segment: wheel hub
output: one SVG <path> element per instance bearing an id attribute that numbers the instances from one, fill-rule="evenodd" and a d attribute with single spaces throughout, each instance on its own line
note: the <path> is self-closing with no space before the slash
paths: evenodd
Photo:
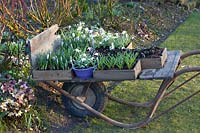
<path id="1" fill-rule="evenodd" d="M 75 86 L 71 91 L 71 93 L 73 96 L 77 96 L 75 97 L 82 102 L 83 102 L 90 106 L 91 107 L 93 107 L 96 101 L 96 96 L 92 89 L 89 87 L 86 94 L 84 95 L 86 96 L 81 96 L 82 92 L 84 88 L 84 85 L 77 85 L 79 86 Z M 72 102 L 74 105 L 75 106 L 80 109 L 84 110 L 86 109 L 76 103 L 72 101 Z"/>

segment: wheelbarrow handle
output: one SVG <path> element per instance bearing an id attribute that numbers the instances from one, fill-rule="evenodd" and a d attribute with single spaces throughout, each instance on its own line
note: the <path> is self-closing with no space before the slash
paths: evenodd
<path id="1" fill-rule="evenodd" d="M 200 49 L 196 50 L 195 50 L 182 54 L 181 56 L 181 60 L 182 60 L 187 57 L 194 55 L 200 54 Z"/>

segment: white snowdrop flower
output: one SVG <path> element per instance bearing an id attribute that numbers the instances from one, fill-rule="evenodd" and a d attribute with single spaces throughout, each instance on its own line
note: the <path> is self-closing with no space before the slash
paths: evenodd
<path id="1" fill-rule="evenodd" d="M 112 33 L 107 33 L 108 38 L 109 37 L 112 37 Z"/>
<path id="2" fill-rule="evenodd" d="M 93 54 L 96 56 L 97 56 L 100 54 L 98 53 Z"/>
<path id="3" fill-rule="evenodd" d="M 49 59 L 50 54 L 47 54 L 47 59 Z"/>
<path id="4" fill-rule="evenodd" d="M 70 56 L 70 61 L 72 64 L 73 61 L 72 56 Z"/>
<path id="5" fill-rule="evenodd" d="M 80 25 L 85 25 L 85 22 L 80 22 Z"/>
<path id="6" fill-rule="evenodd" d="M 87 48 L 89 52 L 90 51 L 93 49 L 90 47 Z"/>
<path id="7" fill-rule="evenodd" d="M 81 31 L 82 30 L 82 26 L 79 26 L 77 29 L 77 31 Z"/>
<path id="8" fill-rule="evenodd" d="M 103 42 L 99 42 L 100 46 L 102 43 Z"/>
<path id="9" fill-rule="evenodd" d="M 128 38 L 130 36 L 127 34 L 125 34 L 125 37 Z"/>
<path id="10" fill-rule="evenodd" d="M 125 31 L 122 32 L 123 35 L 128 33 Z"/>
<path id="11" fill-rule="evenodd" d="M 104 35 L 105 34 L 105 30 L 102 28 L 99 29 L 100 34 Z"/>
<path id="12" fill-rule="evenodd" d="M 114 48 L 114 43 L 111 43 L 110 50 L 114 49 L 115 47 Z"/>
<path id="13" fill-rule="evenodd" d="M 89 32 L 89 28 L 87 27 L 85 28 L 85 32 L 89 33 L 87 32 Z"/>
<path id="14" fill-rule="evenodd" d="M 119 33 L 115 33 L 115 36 L 118 37 L 119 37 Z"/>
<path id="15" fill-rule="evenodd" d="M 82 62 L 86 61 L 86 58 L 82 58 L 81 60 Z"/>
<path id="16" fill-rule="evenodd" d="M 93 30 L 89 30 L 88 33 L 91 34 L 93 33 Z"/>
<path id="17" fill-rule="evenodd" d="M 80 39 L 79 36 L 75 38 L 78 42 Z"/>
<path id="18" fill-rule="evenodd" d="M 75 37 L 75 33 L 72 33 L 72 37 Z"/>
<path id="19" fill-rule="evenodd" d="M 79 52 L 81 51 L 77 48 L 76 47 L 75 52 Z"/>
<path id="20" fill-rule="evenodd" d="M 56 59 L 55 55 L 53 58 L 52 56 L 52 60 L 55 61 Z"/>
<path id="21" fill-rule="evenodd" d="M 84 57 L 88 56 L 84 53 L 84 54 L 81 55 Z"/>
<path id="22" fill-rule="evenodd" d="M 109 37 L 107 36 L 102 40 L 105 41 L 109 40 Z"/>
<path id="23" fill-rule="evenodd" d="M 68 28 L 71 29 L 71 25 L 69 25 Z"/>
<path id="24" fill-rule="evenodd" d="M 86 38 L 86 35 L 84 34 L 81 36 L 84 38 Z"/>

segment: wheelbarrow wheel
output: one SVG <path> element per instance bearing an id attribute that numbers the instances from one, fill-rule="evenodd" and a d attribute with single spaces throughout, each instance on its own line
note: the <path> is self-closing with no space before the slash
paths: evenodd
<path id="1" fill-rule="evenodd" d="M 105 96 L 104 91 L 105 87 L 104 87 L 103 83 L 91 83 L 88 89 L 87 93 L 85 97 L 84 103 L 88 104 L 90 106 L 96 110 L 100 112 L 102 112 L 104 109 L 107 101 L 107 97 Z M 63 94 L 62 96 L 62 101 L 65 107 L 66 111 L 67 111 L 72 115 L 80 117 L 92 116 L 96 116 L 95 115 L 84 108 L 71 100 L 65 96 Z M 80 96 L 82 91 L 83 91 L 84 85 L 84 83 L 64 83 L 63 88 L 65 90 L 69 93 L 73 95 L 74 96 Z"/>

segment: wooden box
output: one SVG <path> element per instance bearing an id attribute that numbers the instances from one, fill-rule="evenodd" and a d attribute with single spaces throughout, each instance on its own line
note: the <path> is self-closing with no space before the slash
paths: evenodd
<path id="1" fill-rule="evenodd" d="M 38 70 L 34 70 L 32 71 L 33 77 L 33 79 L 37 81 L 55 81 L 59 80 L 57 81 L 62 81 L 71 80 L 73 77 L 72 71 L 70 70 L 43 70 L 45 71 Z"/>
<path id="2" fill-rule="evenodd" d="M 128 70 L 98 70 L 94 71 L 93 76 L 95 80 L 114 80 L 112 81 L 116 80 L 114 81 L 123 80 L 133 80 L 137 78 L 141 71 L 141 65 L 140 61 L 138 61 L 135 66 L 134 69 Z"/>
<path id="3" fill-rule="evenodd" d="M 166 61 L 167 57 L 167 50 L 166 47 L 163 51 L 161 56 L 160 57 L 150 58 L 142 58 L 141 61 L 141 65 L 142 69 L 155 69 L 162 68 L 164 65 Z"/>

